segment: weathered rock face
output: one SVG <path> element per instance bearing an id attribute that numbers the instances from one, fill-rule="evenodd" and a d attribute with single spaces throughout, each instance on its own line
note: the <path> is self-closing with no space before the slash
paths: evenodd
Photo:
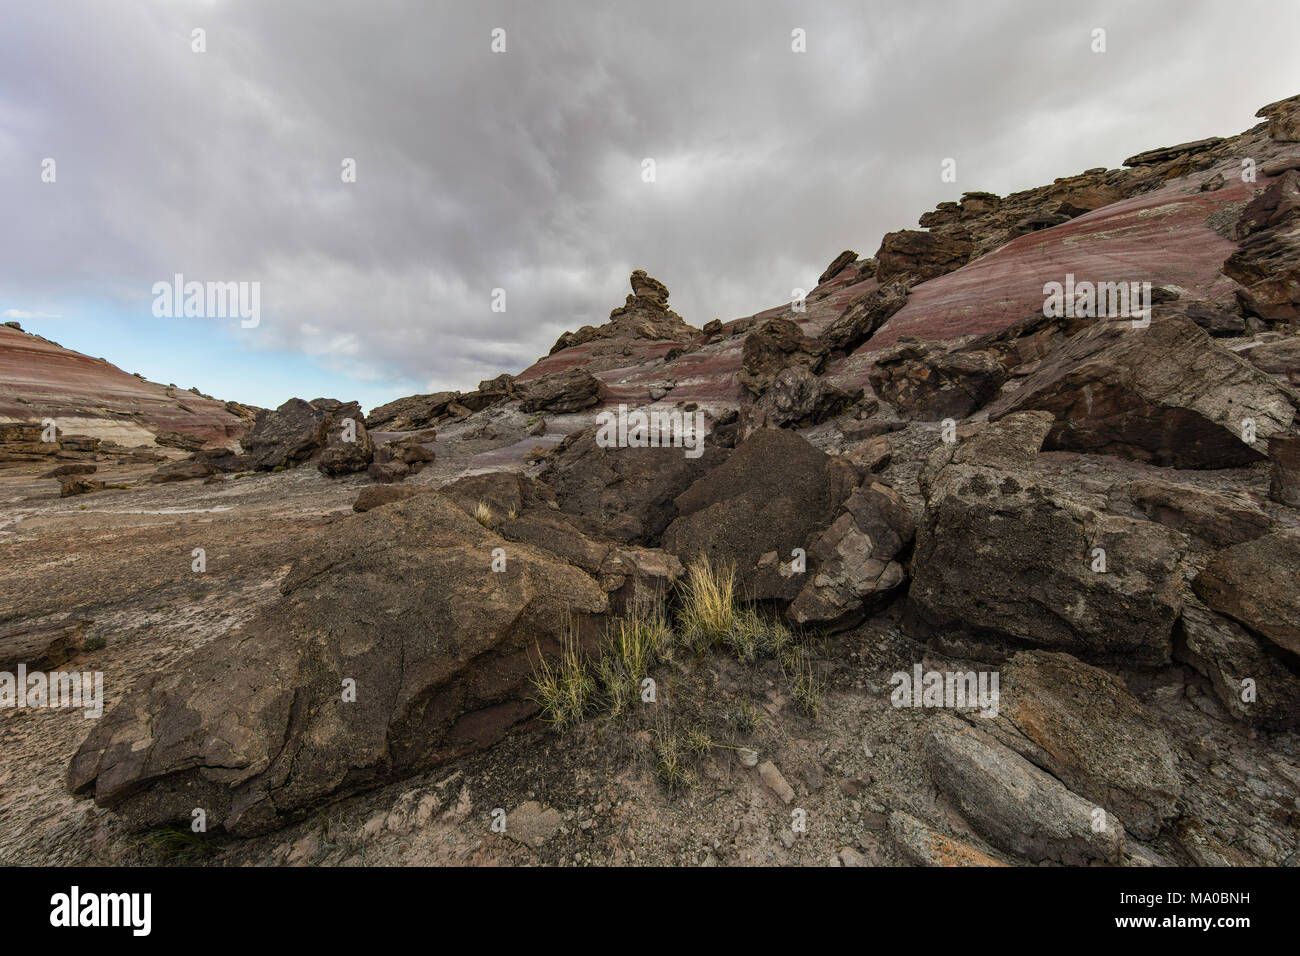
<path id="1" fill-rule="evenodd" d="M 20 625 L 0 630 L 0 671 L 12 674 L 20 664 L 32 671 L 47 670 L 58 667 L 82 649 L 84 632 L 89 621 L 73 620 L 65 623 L 38 625 Z"/>
<path id="2" fill-rule="evenodd" d="M 960 232 L 948 233 L 925 232 L 914 230 L 905 230 L 886 234 L 874 258 L 877 260 L 876 277 L 883 285 L 896 278 L 902 278 L 910 284 L 922 282 L 955 270 L 970 260 L 975 250 L 974 242 Z"/>
<path id="3" fill-rule="evenodd" d="M 470 411 L 457 403 L 460 393 L 452 390 L 437 393 L 409 396 L 373 409 L 364 424 L 371 430 L 406 431 L 421 429 L 450 417 L 460 417 Z"/>
<path id="4" fill-rule="evenodd" d="M 1017 653 L 1002 669 L 1001 713 L 1034 747 L 1022 754 L 1061 780 L 1068 788 L 1121 817 L 1126 831 L 1148 841 L 1176 814 L 1176 802 L 1183 788 L 1168 735 L 1159 727 L 1156 716 L 1132 696 L 1116 676 L 1081 662 L 1067 654 L 1033 651 Z"/>
<path id="5" fill-rule="evenodd" d="M 1016 391 L 990 405 L 989 416 L 995 420 L 1011 412 L 1038 409 L 1051 411 L 1057 419 L 1046 441 L 1045 448 L 1110 454 L 1160 465 L 1187 468 L 1219 468 L 1243 465 L 1263 458 L 1262 439 L 1292 427 L 1300 397 L 1217 344 L 1193 323 L 1175 316 L 1152 319 L 1148 328 L 1135 328 L 1130 320 L 1099 322 L 1076 335 Z M 1258 448 L 1242 439 L 1253 435 Z"/>
<path id="6" fill-rule="evenodd" d="M 365 470 L 373 460 L 375 452 L 374 444 L 365 426 L 360 407 L 356 402 L 340 405 L 330 410 L 331 424 L 326 430 L 325 443 L 320 453 L 317 466 L 321 473 L 331 476 L 337 476 Z"/>
<path id="7" fill-rule="evenodd" d="M 553 653 L 570 619 L 588 638 L 609 606 L 604 592 L 588 575 L 534 547 L 502 540 L 438 494 L 427 494 L 347 518 L 325 547 L 298 560 L 281 586 L 282 600 L 241 630 L 219 639 L 144 680 L 98 723 L 70 765 L 69 784 L 141 826 L 187 818 L 195 806 L 206 809 L 209 823 L 240 834 L 263 831 L 328 799 L 484 747 L 536 712 L 525 687 L 532 653 Z M 492 550 L 506 548 L 506 571 L 492 572 Z M 355 681 L 355 702 L 344 701 L 349 681 Z"/>
<path id="8" fill-rule="evenodd" d="M 92 460 L 96 458 L 101 444 L 100 439 L 81 435 L 67 435 L 57 424 L 52 434 L 40 423 L 14 422 L 0 424 L 0 464 L 16 462 L 43 462 L 51 460 Z M 53 437 L 49 442 L 45 437 Z"/>
<path id="9" fill-rule="evenodd" d="M 1245 287 L 1237 291 L 1238 301 L 1245 312 L 1270 322 L 1295 322 L 1300 315 L 1300 228 L 1291 222 L 1287 227 L 1262 230 L 1249 237 L 1224 263 L 1223 272 Z"/>
<path id="10" fill-rule="evenodd" d="M 1207 678 L 1218 700 L 1233 717 L 1249 724 L 1271 730 L 1289 729 L 1300 724 L 1300 680 L 1275 655 L 1268 652 L 1257 638 L 1233 621 L 1213 613 L 1198 602 L 1189 600 L 1183 609 L 1175 646 L 1175 658 L 1188 664 Z"/>
<path id="11" fill-rule="evenodd" d="M 877 397 L 894 405 L 903 417 L 934 421 L 948 418 L 959 419 L 967 417 L 994 397 L 1008 376 L 997 355 L 989 350 L 961 350 L 949 351 L 917 342 L 902 342 L 879 354 L 869 378 Z"/>
<path id="12" fill-rule="evenodd" d="M 1206 491 L 1189 485 L 1157 479 L 1145 479 L 1128 483 L 1123 492 L 1150 520 L 1200 538 L 1214 547 L 1222 547 L 1259 537 L 1273 530 L 1275 522 L 1263 510 L 1251 503 Z M 1270 444 L 1278 442 L 1275 437 Z"/>
<path id="13" fill-rule="evenodd" d="M 887 319 L 902 308 L 907 302 L 908 288 L 904 281 L 896 281 L 869 290 L 851 300 L 841 314 L 821 335 L 821 340 L 827 349 L 850 352 L 869 339 L 884 323 Z"/>
<path id="14" fill-rule="evenodd" d="M 557 414 L 573 412 L 599 404 L 600 381 L 584 369 L 574 369 L 543 377 L 530 383 L 522 389 L 523 399 L 520 406 L 523 411 L 531 413 L 542 411 L 549 411 Z"/>
<path id="15" fill-rule="evenodd" d="M 757 330 L 746 335 L 743 342 L 739 380 L 749 393 L 757 397 L 767 391 L 782 371 L 792 367 L 801 367 L 815 374 L 821 372 L 828 350 L 817 340 L 805 335 L 796 323 L 784 318 L 768 320 Z"/>
<path id="16" fill-rule="evenodd" d="M 829 627 L 841 627 L 857 623 L 869 607 L 898 588 L 907 578 L 899 559 L 912 542 L 915 531 L 911 515 L 906 504 L 894 490 L 876 481 L 854 490 L 843 504 L 843 511 L 814 542 L 808 553 L 814 570 L 787 612 L 789 620 L 796 625 L 814 624 Z"/>
<path id="17" fill-rule="evenodd" d="M 1239 622 L 1292 654 L 1300 654 L 1300 590 L 1295 586 L 1300 565 L 1300 531 L 1283 530 L 1229 547 L 1217 553 L 1193 582 L 1193 588 L 1199 598 L 1210 608 Z"/>
<path id="18" fill-rule="evenodd" d="M 1224 261 L 1223 272 L 1245 287 L 1237 290 L 1237 298 L 1243 310 L 1266 321 L 1294 321 L 1300 317 L 1300 172 L 1291 168 L 1283 172 L 1246 206 L 1234 229 L 1236 237 L 1244 240 L 1236 251 Z"/>
<path id="19" fill-rule="evenodd" d="M 1262 230 L 1283 225 L 1300 215 L 1300 173 L 1294 170 L 1288 170 L 1259 193 L 1245 208 L 1235 227 L 1236 237 L 1243 239 Z"/>
<path id="20" fill-rule="evenodd" d="M 818 279 L 819 285 L 828 281 L 833 278 L 858 259 L 857 253 L 852 250 L 846 250 L 841 253 L 831 262 Z"/>
<path id="21" fill-rule="evenodd" d="M 1094 861 L 1119 863 L 1126 838 L 1122 824 L 1111 819 L 1103 830 L 1093 830 L 1093 812 L 1097 805 L 1066 788 L 1061 782 L 987 735 L 946 714 L 935 720 L 927 741 L 927 766 L 932 780 L 952 800 L 964 818 L 994 845 L 1034 862 L 1049 860 L 1071 865 L 1085 865 Z"/>
<path id="22" fill-rule="evenodd" d="M 1255 115 L 1268 120 L 1268 132 L 1271 139 L 1281 142 L 1300 142 L 1300 94 L 1272 103 L 1260 108 Z"/>
<path id="23" fill-rule="evenodd" d="M 745 438 L 727 460 L 700 478 L 675 498 L 676 517 L 663 533 L 663 547 L 685 561 L 703 555 L 715 563 L 734 564 L 741 588 L 753 599 L 792 599 L 802 585 L 797 576 L 782 575 L 776 561 L 759 563 L 772 552 L 781 562 L 789 561 L 793 548 L 809 548 L 811 537 L 826 528 L 841 504 L 858 484 L 858 475 L 848 463 L 826 455 L 795 433 L 778 429 L 762 429 Z"/>
<path id="24" fill-rule="evenodd" d="M 753 403 L 742 405 L 744 431 L 748 433 L 766 427 L 799 427 L 817 424 L 841 412 L 860 397 L 860 392 L 850 393 L 833 386 L 802 365 L 792 365 L 779 371 L 766 389 Z"/>
<path id="25" fill-rule="evenodd" d="M 726 458 L 728 452 L 706 439 L 702 456 L 688 459 L 680 448 L 601 448 L 597 443 L 597 432 L 591 428 L 560 443 L 541 479 L 554 491 L 560 510 L 581 520 L 583 525 L 622 542 L 654 544 L 675 515 L 673 500 L 696 480 Z"/>
<path id="26" fill-rule="evenodd" d="M 1169 662 L 1172 627 L 1180 608 L 1180 566 L 1185 540 L 1163 526 L 1099 512 L 1082 504 L 1022 463 L 1051 425 L 1042 414 L 1011 415 L 971 439 L 938 448 L 922 480 L 928 511 L 917 532 L 908 597 L 909 624 L 923 634 L 967 634 L 1008 639 L 1014 644 L 1062 650 L 1088 660 L 1157 665 Z"/>
<path id="27" fill-rule="evenodd" d="M 1240 354 L 1257 367 L 1269 374 L 1276 376 L 1284 382 L 1293 386 L 1300 386 L 1300 335 L 1261 343 L 1244 350 Z"/>

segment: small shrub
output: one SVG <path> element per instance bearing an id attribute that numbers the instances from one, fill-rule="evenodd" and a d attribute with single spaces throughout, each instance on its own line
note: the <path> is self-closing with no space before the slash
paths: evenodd
<path id="1" fill-rule="evenodd" d="M 729 565 L 714 566 L 707 558 L 700 558 L 688 567 L 682 602 L 678 612 L 679 631 L 685 643 L 700 657 L 711 648 L 729 638 L 732 633 L 737 613 L 735 598 L 735 570 Z"/>
<path id="2" fill-rule="evenodd" d="M 544 719 L 561 729 L 575 725 L 583 720 L 590 707 L 596 691 L 596 683 L 589 671 L 575 632 L 570 628 L 558 658 L 554 664 L 540 656 L 531 681 L 537 694 L 533 700 L 541 707 Z"/>
<path id="3" fill-rule="evenodd" d="M 725 714 L 726 722 L 736 731 L 743 735 L 751 734 L 758 726 L 761 721 L 761 714 L 747 695 L 731 703 Z"/>
<path id="4" fill-rule="evenodd" d="M 671 730 L 665 728 L 656 731 L 654 743 L 655 763 L 656 773 L 668 789 L 674 792 L 694 786 L 697 778 L 694 769 L 690 766 L 682 740 Z"/>
<path id="5" fill-rule="evenodd" d="M 793 695 L 796 703 L 805 714 L 814 720 L 820 712 L 825 687 L 817 675 L 811 656 L 806 653 L 797 653 L 795 657 L 793 672 Z"/>
<path id="6" fill-rule="evenodd" d="M 475 506 L 472 515 L 483 527 L 491 529 L 494 516 L 491 508 L 485 500 L 479 500 Z"/>

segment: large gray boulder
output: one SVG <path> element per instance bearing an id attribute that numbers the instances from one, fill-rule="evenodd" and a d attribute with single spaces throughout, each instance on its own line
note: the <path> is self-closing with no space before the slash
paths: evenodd
<path id="1" fill-rule="evenodd" d="M 483 748 L 535 713 L 527 682 L 537 655 L 554 653 L 571 625 L 582 640 L 593 641 L 609 604 L 605 593 L 590 576 L 537 547 L 503 540 L 439 494 L 426 494 L 347 517 L 325 541 L 295 562 L 281 587 L 282 598 L 250 624 L 145 677 L 93 730 L 70 764 L 68 783 L 74 793 L 87 793 L 140 827 L 190 818 L 193 808 L 205 809 L 209 826 L 242 834 L 266 831 L 335 797 Z M 495 548 L 506 558 L 505 571 L 492 570 Z"/>
<path id="2" fill-rule="evenodd" d="M 927 512 L 917 531 L 907 603 L 909 625 L 923 636 L 964 634 L 1004 640 L 1009 645 L 1066 651 L 1086 660 L 1156 666 L 1170 660 L 1172 628 L 1181 606 L 1181 567 L 1186 539 L 1161 525 L 1091 509 L 1032 468 L 1032 451 L 1052 423 L 1042 412 L 1010 416 L 965 440 L 939 447 L 921 476 Z"/>
<path id="3" fill-rule="evenodd" d="M 1300 566 L 1300 532 L 1287 529 L 1232 546 L 1217 553 L 1193 581 L 1193 588 L 1200 599 L 1210 608 L 1239 622 L 1291 654 L 1300 654 L 1300 590 L 1297 586 Z"/>
<path id="4" fill-rule="evenodd" d="M 1119 863 L 1126 836 L 1120 820 L 1095 813 L 1106 809 L 1068 789 L 1061 782 L 989 736 L 948 714 L 937 716 L 927 738 L 926 765 L 931 779 L 972 826 L 993 845 L 1033 862 L 1053 861 L 1069 865 L 1084 865 L 1095 862 Z"/>

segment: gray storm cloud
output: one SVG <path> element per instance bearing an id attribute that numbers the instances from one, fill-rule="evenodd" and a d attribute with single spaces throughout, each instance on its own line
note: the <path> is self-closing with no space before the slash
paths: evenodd
<path id="1" fill-rule="evenodd" d="M 0 38 L 0 179 L 7 228 L 0 240 L 0 290 L 16 303 L 54 303 L 71 296 L 148 309 L 148 289 L 179 271 L 190 278 L 261 281 L 263 321 L 250 347 L 295 349 L 362 378 L 410 377 L 436 387 L 472 387 L 480 378 L 529 365 L 566 329 L 600 322 L 623 298 L 630 269 L 643 267 L 668 284 L 675 309 L 694 324 L 753 313 L 811 285 L 828 260 L 846 246 L 870 255 L 884 231 L 915 226 L 916 215 L 967 190 L 1011 191 L 1121 159 L 1144 148 L 1248 128 L 1256 106 L 1300 91 L 1295 58 L 1252 55 L 1271 36 L 1295 35 L 1300 13 L 1293 3 L 1159 3 L 608 3 L 234 2 L 11 2 Z M 41 158 L 57 158 L 59 190 L 41 189 Z M 940 163 L 949 156 L 959 163 L 956 185 L 939 181 Z M 191 52 L 191 29 L 206 30 L 207 53 Z M 1107 30 L 1107 53 L 1091 52 L 1091 31 Z M 341 182 L 340 163 L 355 158 L 357 183 Z M 806 30 L 807 53 L 791 51 L 791 30 Z M 492 29 L 506 30 L 506 53 L 490 51 Z M 506 312 L 489 310 L 494 288 L 506 289 Z M 657 182 L 641 181 L 644 158 L 657 162 Z"/>

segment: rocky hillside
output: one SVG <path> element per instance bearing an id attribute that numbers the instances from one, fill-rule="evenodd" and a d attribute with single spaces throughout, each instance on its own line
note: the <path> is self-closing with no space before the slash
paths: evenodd
<path id="1" fill-rule="evenodd" d="M 2 857 L 139 862 L 166 845 L 218 863 L 793 863 L 967 865 L 1281 865 L 1300 861 L 1300 391 L 1300 96 L 1261 109 L 1262 124 L 1238 136 L 1164 147 L 1008 197 L 969 192 L 883 239 L 873 256 L 837 255 L 804 300 L 696 329 L 670 309 L 668 287 L 640 271 L 606 323 L 567 333 L 530 369 L 483 382 L 475 392 L 411 396 L 361 415 L 355 404 L 315 398 L 260 412 L 240 448 L 198 450 L 190 459 L 82 491 L 84 547 L 143 560 L 147 573 L 122 574 L 119 561 L 77 563 L 64 540 L 81 510 L 31 473 L 3 478 L 14 495 L 0 526 L 0 589 L 11 596 L 0 646 L 13 660 L 73 661 L 109 675 L 109 709 L 85 734 L 48 712 L 5 715 L 16 760 L 3 771 L 10 790 L 45 801 L 0 800 Z M 607 417 L 620 409 L 674 416 L 679 442 L 648 443 Z M 708 437 L 693 447 L 680 430 L 698 415 Z M 196 571 L 190 549 L 201 544 L 213 564 Z M 66 790 L 50 793 L 52 770 L 66 770 Z M 199 809 L 207 829 L 184 831 Z"/>
<path id="2" fill-rule="evenodd" d="M 17 321 L 0 325 L 0 462 L 61 457 L 56 442 L 41 443 L 42 422 L 53 419 L 66 451 L 101 452 L 106 457 L 134 453 L 141 458 L 168 456 L 160 448 L 193 450 L 206 445 L 238 441 L 252 422 L 253 410 L 233 402 L 222 402 L 194 391 L 158 384 L 125 372 L 102 359 L 96 359 L 65 348 L 41 336 L 23 331 Z"/>

